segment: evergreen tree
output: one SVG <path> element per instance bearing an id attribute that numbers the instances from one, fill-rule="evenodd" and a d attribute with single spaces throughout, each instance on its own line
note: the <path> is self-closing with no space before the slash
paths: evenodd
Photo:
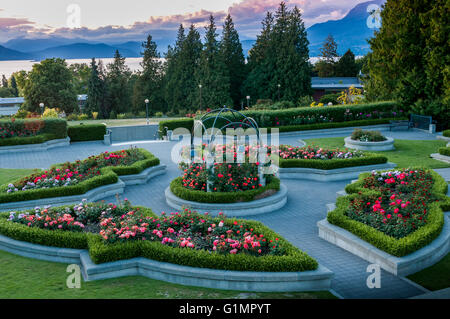
<path id="1" fill-rule="evenodd" d="M 340 77 L 356 77 L 360 69 L 358 67 L 355 60 L 355 56 L 351 50 L 349 49 L 339 60 L 336 64 L 335 69 L 335 76 Z"/>
<path id="2" fill-rule="evenodd" d="M 319 77 L 334 77 L 336 72 L 335 68 L 336 64 L 335 59 L 339 56 L 337 53 L 337 45 L 335 41 L 333 36 L 330 34 L 325 40 L 322 48 L 320 49 L 321 55 L 320 55 L 323 59 L 317 63 L 315 67 Z"/>
<path id="3" fill-rule="evenodd" d="M 230 80 L 230 91 L 229 93 L 235 106 L 239 106 L 242 99 L 241 87 L 246 75 L 246 66 L 242 46 L 239 39 L 239 35 L 236 30 L 230 14 L 228 14 L 225 20 L 223 28 L 222 39 L 220 45 L 220 53 L 227 69 L 227 74 Z"/>
<path id="4" fill-rule="evenodd" d="M 379 31 L 375 33 L 375 37 L 369 40 L 371 51 L 368 58 L 369 77 L 365 84 L 365 95 L 370 99 L 397 99 L 405 107 L 412 107 L 413 112 L 432 116 L 445 126 L 450 122 L 450 94 L 449 67 L 450 57 L 448 47 L 450 40 L 450 15 L 448 1 L 444 0 L 428 1 L 387 0 L 381 13 L 382 25 Z"/>
<path id="5" fill-rule="evenodd" d="M 8 88 L 8 82 L 4 74 L 2 76 L 2 87 L 7 88 Z"/>
<path id="6" fill-rule="evenodd" d="M 108 116 L 102 112 L 103 108 L 102 105 L 104 101 L 104 97 L 105 93 L 104 88 L 105 86 L 102 79 L 100 77 L 99 71 L 96 62 L 95 58 L 92 58 L 90 69 L 90 76 L 88 80 L 87 94 L 88 96 L 86 104 L 86 113 L 99 112 L 103 118 L 104 117 Z"/>
<path id="7" fill-rule="evenodd" d="M 216 27 L 214 18 L 211 14 L 209 24 L 206 28 L 205 41 L 200 61 L 200 65 L 196 75 L 197 83 L 202 84 L 202 100 L 200 100 L 199 90 L 196 90 L 191 93 L 190 101 L 193 101 L 197 103 L 197 107 L 203 109 L 220 107 L 225 105 L 230 106 L 234 103 L 233 102 L 230 96 L 230 80 L 227 74 L 227 70 L 224 59 L 220 54 L 219 47 L 219 43 L 217 39 Z"/>
<path id="8" fill-rule="evenodd" d="M 142 71 L 138 73 L 138 77 L 134 86 L 133 99 L 133 105 L 134 113 L 136 114 L 141 111 L 145 111 L 145 99 L 150 99 L 149 111 L 166 111 L 165 104 L 162 94 L 162 63 L 160 59 L 160 55 L 157 50 L 157 44 L 152 40 L 152 36 L 149 34 L 146 41 L 141 45 L 145 51 L 141 52 L 143 59 L 141 63 Z"/>
<path id="9" fill-rule="evenodd" d="M 131 112 L 131 99 L 129 87 L 129 81 L 131 74 L 130 70 L 125 64 L 125 57 L 121 56 L 118 50 L 116 50 L 113 62 L 107 65 L 107 76 L 108 98 L 110 106 L 110 112 L 114 112 L 116 115 L 120 113 Z"/>
<path id="10" fill-rule="evenodd" d="M 14 75 L 12 75 L 10 79 L 11 83 L 11 90 L 14 96 L 17 97 L 19 96 L 19 92 L 18 87 L 16 81 L 16 79 Z"/>

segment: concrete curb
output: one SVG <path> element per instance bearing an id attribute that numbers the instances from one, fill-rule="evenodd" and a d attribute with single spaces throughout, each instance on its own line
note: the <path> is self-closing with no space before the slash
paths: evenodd
<path id="1" fill-rule="evenodd" d="M 395 150 L 394 143 L 394 139 L 390 137 L 386 137 L 386 141 L 372 142 L 367 142 L 355 140 L 351 139 L 351 137 L 347 137 L 344 139 L 345 143 L 345 147 L 352 149 L 355 149 L 365 151 L 386 151 Z"/>
<path id="2" fill-rule="evenodd" d="M 13 152 L 28 152 L 41 151 L 45 151 L 52 148 L 58 147 L 69 146 L 70 144 L 70 139 L 71 138 L 67 137 L 63 139 L 58 139 L 50 140 L 40 144 L 29 144 L 21 145 L 5 146 L 1 146 L 0 149 L 0 154 L 8 153 Z"/>
<path id="3" fill-rule="evenodd" d="M 0 206 L 0 211 L 30 209 L 38 206 L 41 207 L 48 205 L 56 206 L 60 205 L 79 204 L 84 198 L 90 202 L 96 201 L 111 196 L 118 194 L 123 194 L 126 186 L 146 183 L 147 181 L 155 176 L 160 175 L 165 173 L 166 165 L 159 165 L 148 168 L 139 174 L 131 175 L 124 175 L 119 177 L 119 181 L 117 183 L 101 186 L 90 190 L 84 194 L 58 197 L 45 198 L 41 199 L 24 201 L 1 203 Z"/>
<path id="4" fill-rule="evenodd" d="M 450 299 L 450 288 L 447 288 L 439 290 L 430 292 L 409 298 L 410 299 Z"/>
<path id="5" fill-rule="evenodd" d="M 394 168 L 398 165 L 389 162 L 388 163 L 382 164 L 371 165 L 350 167 L 328 170 L 315 169 L 311 168 L 302 168 L 298 167 L 290 168 L 279 168 L 278 172 L 280 179 L 292 179 L 311 180 L 324 182 L 337 181 L 347 180 L 359 177 L 360 173 L 366 172 L 370 172 L 373 170 L 380 170 Z"/>
<path id="6" fill-rule="evenodd" d="M 331 288 L 331 283 L 334 273 L 320 264 L 317 270 L 300 272 L 268 272 L 232 271 L 185 266 L 152 260 L 140 257 L 131 259 L 98 264 L 93 263 L 87 250 L 72 249 L 51 247 L 33 244 L 16 240 L 0 235 L 0 249 L 22 256 L 43 260 L 64 263 L 72 263 L 81 265 L 81 270 L 85 281 L 90 281 L 129 276 L 142 276 L 154 279 L 183 285 L 228 290 L 235 290 L 265 292 L 313 291 L 327 290 Z"/>
<path id="7" fill-rule="evenodd" d="M 366 129 L 374 129 L 379 130 L 388 131 L 390 127 L 390 124 L 377 124 L 379 125 L 358 126 L 352 127 L 334 128 L 328 129 L 306 130 L 301 131 L 283 132 L 279 133 L 280 136 L 283 137 L 307 135 L 307 136 L 312 135 L 317 136 L 321 135 L 338 134 L 349 134 L 353 132 L 355 128 Z"/>
<path id="8" fill-rule="evenodd" d="M 201 212 L 207 212 L 212 215 L 216 215 L 220 212 L 222 212 L 229 217 L 243 217 L 268 213 L 282 208 L 287 203 L 287 187 L 281 184 L 278 192 L 271 196 L 261 199 L 248 202 L 230 203 L 204 203 L 189 201 L 180 198 L 173 194 L 170 189 L 170 186 L 166 188 L 165 193 L 167 205 L 179 211 L 182 207 L 189 207 L 194 210 Z"/>
<path id="9" fill-rule="evenodd" d="M 446 163 L 450 163 L 450 156 L 446 156 L 438 153 L 434 153 L 430 155 L 430 157 L 436 159 L 434 160 L 438 160 Z"/>
<path id="10" fill-rule="evenodd" d="M 450 223 L 448 217 L 444 217 L 444 226 L 440 235 L 432 242 L 426 246 L 406 256 L 398 257 L 391 255 L 379 249 L 346 230 L 337 226 L 331 224 L 325 219 L 318 222 L 317 225 L 319 229 L 319 237 L 369 262 L 377 264 L 386 271 L 398 276 L 406 276 L 417 272 L 431 266 L 447 255 L 450 250 Z M 335 209 L 335 204 L 328 204 L 326 208 L 330 211 Z"/>

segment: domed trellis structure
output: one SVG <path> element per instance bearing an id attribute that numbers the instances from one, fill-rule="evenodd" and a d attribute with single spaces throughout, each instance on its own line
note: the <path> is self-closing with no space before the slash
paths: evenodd
<path id="1" fill-rule="evenodd" d="M 217 135 L 221 135 L 229 129 L 237 130 L 242 129 L 239 133 L 243 133 L 245 129 L 250 129 L 250 135 L 254 134 L 256 137 L 256 145 L 258 153 L 258 163 L 264 163 L 266 154 L 261 154 L 260 152 L 262 144 L 261 139 L 259 126 L 253 118 L 249 117 L 238 111 L 227 107 L 213 110 L 203 115 L 200 119 L 195 121 L 193 131 L 191 137 L 191 150 L 190 157 L 191 163 L 195 161 L 196 156 L 195 143 L 195 138 L 201 137 L 201 144 L 205 143 L 208 147 L 208 155 L 205 162 L 208 172 L 214 173 L 215 153 L 213 146 L 216 139 Z M 266 180 L 262 168 L 263 165 L 258 165 L 258 170 L 259 182 L 262 186 L 266 186 Z M 244 159 L 245 161 L 245 148 L 241 144 L 237 150 L 238 157 L 237 159 L 238 163 Z M 207 182 L 207 192 L 210 192 L 212 187 L 212 183 L 208 177 Z M 233 143 L 238 135 L 234 134 L 233 133 Z M 228 117 L 223 115 L 230 114 Z M 198 137 L 196 133 L 200 133 Z M 206 132 L 206 136 L 202 134 Z"/>

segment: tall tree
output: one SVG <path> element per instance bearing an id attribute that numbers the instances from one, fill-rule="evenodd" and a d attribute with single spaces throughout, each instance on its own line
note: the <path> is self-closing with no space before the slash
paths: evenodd
<path id="1" fill-rule="evenodd" d="M 8 82 L 6 77 L 3 73 L 2 78 L 2 87 L 7 88 L 8 88 Z"/>
<path id="2" fill-rule="evenodd" d="M 239 39 L 239 35 L 236 30 L 230 14 L 228 14 L 224 23 L 222 35 L 222 39 L 220 43 L 220 53 L 227 69 L 227 74 L 230 80 L 230 91 L 229 93 L 233 101 L 234 106 L 239 106 L 242 99 L 241 87 L 246 75 L 246 65 L 242 47 Z"/>
<path id="3" fill-rule="evenodd" d="M 72 113 L 77 107 L 77 97 L 73 85 L 73 76 L 64 59 L 56 58 L 43 60 L 39 63 L 33 65 L 32 69 L 28 74 L 25 80 L 23 92 L 25 99 L 25 107 L 31 111 L 40 111 L 39 104 L 44 103 L 46 107 L 53 108 L 57 108 L 68 114 Z"/>
<path id="4" fill-rule="evenodd" d="M 129 86 L 129 81 L 131 74 L 129 69 L 125 63 L 125 57 L 121 56 L 118 50 L 116 50 L 113 62 L 107 65 L 107 76 L 108 98 L 110 106 L 110 111 L 115 113 L 116 115 L 120 113 L 131 112 L 131 99 Z"/>
<path id="5" fill-rule="evenodd" d="M 157 44 L 152 40 L 152 36 L 149 34 L 146 41 L 142 43 L 143 52 L 141 52 L 143 59 L 141 63 L 142 71 L 138 73 L 138 77 L 134 86 L 133 99 L 133 108 L 135 113 L 145 110 L 144 100 L 149 98 L 151 107 L 149 111 L 166 111 L 165 102 L 162 93 L 162 63 L 160 59 L 160 55 L 157 50 Z"/>
<path id="6" fill-rule="evenodd" d="M 371 51 L 368 58 L 369 77 L 365 85 L 366 96 L 370 99 L 397 99 L 405 107 L 412 107 L 413 112 L 434 116 L 441 123 L 448 126 L 450 121 L 450 73 L 449 69 L 450 61 L 449 49 L 450 35 L 450 8 L 446 0 L 427 1 L 387 0 L 381 13 L 382 25 L 379 31 L 375 33 L 375 37 L 369 40 Z"/>
<path id="7" fill-rule="evenodd" d="M 88 98 L 86 104 L 86 113 L 99 112 L 102 118 L 107 117 L 107 114 L 104 114 L 102 105 L 104 101 L 105 97 L 105 85 L 103 80 L 100 76 L 98 67 L 95 58 L 92 58 L 90 68 L 90 76 L 88 80 L 87 91 Z"/>
<path id="8" fill-rule="evenodd" d="M 12 74 L 10 79 L 11 83 L 11 90 L 14 96 L 17 97 L 19 96 L 19 92 L 15 76 L 13 75 Z"/>
<path id="9" fill-rule="evenodd" d="M 88 88 L 88 82 L 91 72 L 90 68 L 89 67 L 86 63 L 74 63 L 69 66 L 69 68 L 73 74 L 74 84 L 74 88 L 77 94 L 87 94 Z"/>
<path id="10" fill-rule="evenodd" d="M 355 60 L 355 56 L 351 50 L 349 49 L 339 60 L 336 64 L 335 69 L 335 76 L 342 77 L 356 77 L 358 73 L 360 70 Z"/>
<path id="11" fill-rule="evenodd" d="M 224 105 L 231 106 L 233 102 L 230 96 L 230 81 L 225 64 L 225 62 L 220 54 L 215 22 L 213 15 L 210 15 L 209 24 L 206 28 L 205 41 L 200 61 L 200 65 L 196 75 L 197 83 L 202 84 L 202 92 L 201 101 L 198 89 L 193 92 L 192 91 L 194 99 L 190 99 L 197 102 L 198 108 L 204 108 L 202 109 L 219 107 Z"/>
<path id="12" fill-rule="evenodd" d="M 322 60 L 317 63 L 315 67 L 319 77 L 330 77 L 335 76 L 336 70 L 335 71 L 336 63 L 335 59 L 339 56 L 337 52 L 337 45 L 333 37 L 330 33 L 325 40 L 322 48 L 320 49 Z"/>

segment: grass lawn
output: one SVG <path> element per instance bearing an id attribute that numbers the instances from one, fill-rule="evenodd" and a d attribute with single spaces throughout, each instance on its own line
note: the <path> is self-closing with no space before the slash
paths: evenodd
<path id="1" fill-rule="evenodd" d="M 88 124 L 95 124 L 106 123 L 108 127 L 115 126 L 124 126 L 141 125 L 145 125 L 146 123 L 146 118 L 139 118 L 135 119 L 101 119 L 95 120 L 73 121 L 69 121 L 67 122 L 69 126 L 73 126 L 78 125 L 81 123 Z M 150 118 L 149 120 L 150 124 L 157 124 L 161 121 L 166 120 L 171 120 L 180 119 L 175 117 L 173 118 Z"/>
<path id="2" fill-rule="evenodd" d="M 36 170 L 32 169 L 8 169 L 0 168 L 0 185 L 2 185 L 10 182 L 25 176 L 31 174 Z"/>
<path id="3" fill-rule="evenodd" d="M 394 144 L 396 149 L 394 151 L 374 152 L 382 154 L 388 157 L 389 162 L 392 162 L 397 164 L 399 168 L 402 168 L 414 166 L 424 166 L 430 168 L 446 168 L 450 167 L 450 164 L 438 161 L 429 157 L 430 154 L 437 152 L 438 148 L 446 145 L 446 141 L 434 140 L 428 140 L 424 141 L 416 140 L 395 140 Z M 325 148 L 344 148 L 344 137 L 336 137 L 332 138 L 326 138 L 304 139 L 309 144 L 314 144 Z"/>
<path id="4" fill-rule="evenodd" d="M 81 289 L 70 289 L 66 287 L 67 276 L 70 274 L 66 272 L 67 265 L 42 261 L 26 258 L 0 251 L 0 299 L 19 298 L 47 299 L 94 298 L 98 299 L 113 298 L 135 299 L 160 298 L 169 298 L 173 299 L 180 298 L 204 299 L 233 298 L 262 298 L 273 299 L 277 298 L 314 299 L 337 299 L 334 295 L 326 291 L 321 292 L 255 293 L 232 291 L 226 291 L 177 285 L 142 277 L 128 277 L 88 282 L 81 281 Z"/>
<path id="5" fill-rule="evenodd" d="M 443 289 L 450 287 L 450 254 L 447 254 L 443 259 L 434 265 L 421 271 L 411 275 L 407 276 L 407 278 L 428 289 L 433 291 Z"/>

